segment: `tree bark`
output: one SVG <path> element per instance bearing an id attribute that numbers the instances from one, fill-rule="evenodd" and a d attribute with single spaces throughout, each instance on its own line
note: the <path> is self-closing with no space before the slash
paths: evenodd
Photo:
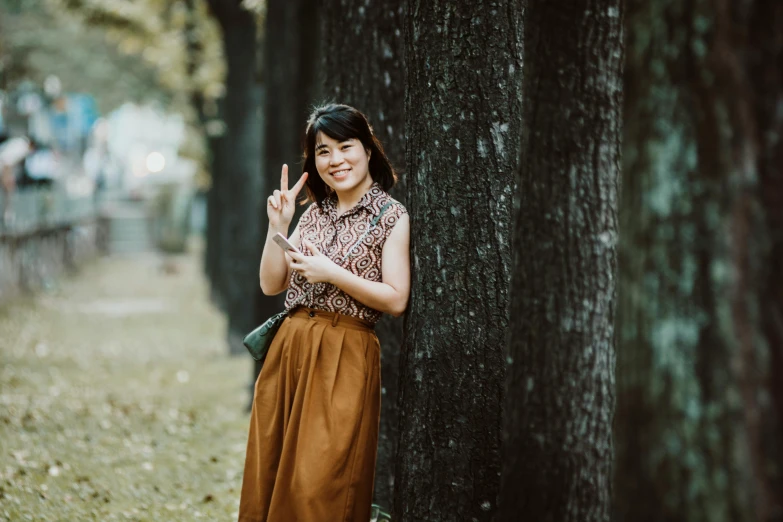
<path id="1" fill-rule="evenodd" d="M 211 184 L 206 193 L 206 219 L 205 244 L 203 261 L 205 274 L 210 284 L 211 300 L 220 307 L 221 305 L 217 290 L 220 270 L 220 239 L 219 210 L 217 194 L 219 193 L 220 149 L 222 141 L 222 136 L 213 136 L 209 134 L 207 126 L 209 118 L 205 112 L 205 100 L 202 92 L 197 89 L 195 79 L 203 49 L 199 36 L 198 26 L 200 21 L 198 13 L 197 0 L 185 0 L 184 5 L 187 11 L 187 20 L 183 29 L 183 36 L 186 42 L 187 75 L 190 82 L 190 102 L 197 116 L 206 140 L 208 160 Z M 219 108 L 223 102 L 216 102 Z"/>
<path id="2" fill-rule="evenodd" d="M 780 30 L 783 25 L 783 2 L 757 2 L 749 23 L 750 27 L 748 33 L 751 59 L 747 68 L 751 84 L 754 88 L 754 113 L 758 129 L 759 143 L 757 160 L 761 201 L 765 216 L 766 249 L 763 254 L 759 308 L 764 341 L 769 350 L 769 364 L 765 370 L 761 359 L 759 378 L 762 389 L 772 397 L 772 422 L 763 423 L 762 441 L 767 460 L 776 463 L 776 472 L 767 474 L 766 479 L 770 491 L 767 520 L 783 521 L 783 446 L 780 441 L 783 431 L 783 374 L 783 285 L 779 271 L 783 264 L 783 138 L 783 112 L 780 107 L 783 91 L 783 41 Z"/>
<path id="3" fill-rule="evenodd" d="M 405 115 L 406 121 L 407 206 L 411 216 L 412 296 L 405 319 L 404 347 L 401 355 L 399 400 L 400 436 L 395 475 L 394 520 L 490 521 L 496 513 L 500 468 L 501 413 L 504 376 L 503 349 L 507 325 L 508 283 L 510 272 L 510 220 L 513 170 L 517 162 L 521 100 L 521 6 L 512 0 L 487 4 L 410 1 L 404 29 L 406 73 Z"/>
<path id="4" fill-rule="evenodd" d="M 629 1 L 625 168 L 627 174 L 621 216 L 621 292 L 619 324 L 616 509 L 619 521 L 783 521 L 780 412 L 780 387 L 774 390 L 771 376 L 782 371 L 774 316 L 781 307 L 779 268 L 781 239 L 771 233 L 779 218 L 770 202 L 781 197 L 779 133 L 781 129 L 780 95 L 781 42 L 780 38 L 781 6 L 760 0 L 732 4 L 723 0 L 704 0 L 685 3 L 668 0 Z"/>
<path id="5" fill-rule="evenodd" d="M 210 283 L 210 299 L 220 310 L 225 310 L 219 290 L 220 276 L 220 223 L 221 211 L 218 197 L 220 193 L 221 175 L 221 153 L 224 136 L 208 137 L 209 149 L 209 163 L 211 178 L 211 183 L 206 196 L 206 204 L 207 212 L 205 236 L 205 250 L 204 255 L 205 273 Z"/>
<path id="6" fill-rule="evenodd" d="M 240 0 L 210 0 L 210 6 L 223 31 L 224 49 L 227 64 L 226 95 L 222 103 L 227 133 L 221 138 L 218 171 L 212 174 L 221 180 L 216 185 L 217 222 L 219 246 L 218 294 L 228 319 L 228 341 L 230 354 L 245 354 L 246 350 L 241 341 L 244 335 L 257 325 L 254 305 L 259 291 L 258 278 L 258 261 L 261 253 L 259 221 L 261 198 L 260 157 L 259 153 L 261 88 L 257 76 L 256 47 L 256 22 L 253 14 L 243 8 Z"/>
<path id="7" fill-rule="evenodd" d="M 616 252 L 622 92 L 622 2 L 618 0 L 573 0 L 553 7 L 540 1 L 526 5 L 523 136 L 515 202 L 514 259 L 511 288 L 509 344 L 500 521 L 575 522 L 609 521 L 611 504 L 612 422 L 614 406 L 614 317 L 616 290 Z"/>
<path id="8" fill-rule="evenodd" d="M 391 194 L 405 204 L 404 179 L 400 170 L 404 164 L 404 122 L 403 111 L 404 95 L 402 17 L 404 8 L 396 0 L 380 0 L 368 8 L 365 0 L 350 0 L 338 4 L 327 1 L 320 2 L 321 40 L 323 50 L 321 68 L 325 97 L 335 102 L 352 105 L 367 115 L 390 160 L 400 175 L 400 180 Z M 382 409 L 374 496 L 375 502 L 383 506 L 391 506 L 393 488 L 395 451 L 397 439 L 397 397 L 399 354 L 402 342 L 402 320 L 385 314 L 375 329 L 381 343 L 382 373 Z"/>

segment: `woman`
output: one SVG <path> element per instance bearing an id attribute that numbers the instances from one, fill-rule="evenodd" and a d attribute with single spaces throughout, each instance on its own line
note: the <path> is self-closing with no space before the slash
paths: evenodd
<path id="1" fill-rule="evenodd" d="M 281 188 L 266 200 L 270 225 L 260 264 L 261 289 L 269 296 L 287 290 L 286 308 L 292 310 L 276 334 L 256 383 L 239 512 L 239 522 L 367 522 L 370 516 L 380 413 L 380 346 L 372 328 L 384 312 L 399 317 L 406 308 L 410 287 L 409 244 L 409 219 L 405 208 L 387 193 L 397 177 L 364 115 L 350 106 L 331 104 L 315 109 L 308 122 L 305 139 L 303 175 L 289 191 L 287 165 L 282 168 Z M 286 253 L 271 239 L 279 232 L 286 236 L 294 213 L 295 199 L 306 182 L 309 205 L 289 239 L 302 252 Z"/>

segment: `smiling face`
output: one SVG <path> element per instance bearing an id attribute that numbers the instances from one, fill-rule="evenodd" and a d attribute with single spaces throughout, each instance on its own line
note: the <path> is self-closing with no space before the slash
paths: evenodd
<path id="1" fill-rule="evenodd" d="M 370 155 L 363 146 L 360 140 L 355 138 L 342 141 L 336 140 L 319 131 L 316 137 L 315 154 L 315 164 L 321 178 L 329 187 L 338 192 L 350 192 L 356 189 L 368 189 L 372 183 L 372 179 L 369 173 L 369 163 Z"/>

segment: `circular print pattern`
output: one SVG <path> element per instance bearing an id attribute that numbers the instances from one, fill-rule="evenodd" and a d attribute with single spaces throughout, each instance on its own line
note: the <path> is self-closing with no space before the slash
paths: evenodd
<path id="1" fill-rule="evenodd" d="M 323 253 L 339 265 L 357 275 L 371 281 L 380 281 L 383 245 L 400 217 L 408 211 L 390 196 L 376 182 L 353 208 L 338 216 L 335 194 L 326 198 L 320 207 L 316 204 L 310 204 L 299 223 L 300 237 L 307 238 Z M 334 285 L 323 283 L 311 285 L 297 272 L 293 272 L 286 295 L 286 308 L 291 307 L 299 300 L 312 307 L 355 317 L 376 323 L 382 313 L 364 305 Z M 379 213 L 381 208 L 388 202 L 392 202 L 374 228 L 362 238 L 372 221 Z M 346 260 L 342 259 L 356 243 L 360 242 Z"/>

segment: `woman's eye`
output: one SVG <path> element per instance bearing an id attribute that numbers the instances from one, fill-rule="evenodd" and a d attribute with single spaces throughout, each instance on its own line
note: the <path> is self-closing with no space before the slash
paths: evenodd
<path id="1" fill-rule="evenodd" d="M 342 146 L 342 150 L 346 150 L 346 149 L 351 147 L 353 145 L 349 144 L 347 144 Z"/>

